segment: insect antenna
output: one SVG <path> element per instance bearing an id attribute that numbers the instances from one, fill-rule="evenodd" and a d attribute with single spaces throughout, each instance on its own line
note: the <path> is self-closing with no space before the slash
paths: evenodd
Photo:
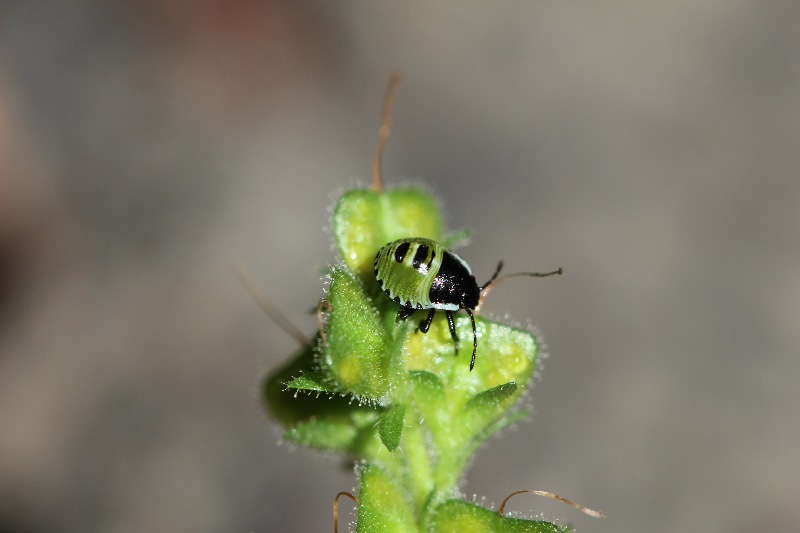
<path id="1" fill-rule="evenodd" d="M 383 151 L 390 134 L 393 115 L 393 109 L 397 88 L 403 79 L 400 71 L 394 71 L 391 76 L 387 87 L 383 102 L 382 119 L 378 134 L 376 147 L 374 153 L 372 166 L 373 184 L 373 190 L 377 192 L 383 192 L 382 170 L 381 165 Z"/>
<path id="2" fill-rule="evenodd" d="M 483 292 L 485 288 L 486 288 L 492 284 L 495 280 L 499 274 L 503 266 L 503 261 L 501 260 L 498 264 L 497 268 L 492 276 L 486 283 L 479 287 L 480 292 Z"/>
<path id="3" fill-rule="evenodd" d="M 268 299 L 264 290 L 246 270 L 245 266 L 242 263 L 238 262 L 233 265 L 234 274 L 240 281 L 246 290 L 270 319 L 281 329 L 291 337 L 302 347 L 308 346 L 308 341 L 303 333 Z"/>
<path id="4" fill-rule="evenodd" d="M 554 275 L 562 275 L 564 271 L 562 267 L 550 272 L 523 272 L 508 274 L 498 277 L 498 275 L 503 263 L 501 260 L 495 273 L 489 281 L 480 288 L 480 298 L 476 310 L 480 308 L 485 297 L 491 290 L 502 282 L 513 277 L 546 277 Z"/>

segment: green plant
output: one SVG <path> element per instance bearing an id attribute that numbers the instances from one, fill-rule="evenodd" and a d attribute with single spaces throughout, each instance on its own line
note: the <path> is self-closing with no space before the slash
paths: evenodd
<path id="1" fill-rule="evenodd" d="M 436 315 L 426 335 L 416 331 L 416 322 L 397 320 L 401 308 L 383 293 L 376 282 L 373 264 L 377 251 L 388 242 L 413 236 L 450 245 L 459 234 L 445 235 L 439 207 L 430 194 L 416 187 L 384 189 L 380 177 L 380 154 L 388 133 L 392 97 L 388 97 L 376 157 L 374 184 L 370 189 L 353 189 L 343 194 L 334 207 L 332 230 L 342 262 L 330 268 L 327 299 L 319 306 L 320 326 L 316 336 L 289 362 L 265 379 L 263 390 L 268 411 L 286 428 L 285 439 L 297 444 L 335 452 L 355 460 L 359 484 L 357 532 L 440 532 L 487 531 L 510 532 L 565 532 L 571 528 L 545 521 L 511 518 L 461 499 L 458 488 L 464 469 L 479 446 L 500 429 L 526 416 L 527 411 L 516 406 L 529 386 L 537 363 L 538 341 L 529 331 L 475 317 L 480 356 L 472 372 L 465 356 L 456 357 L 446 317 Z M 456 315 L 455 326 L 460 338 L 472 338 L 472 326 L 468 317 Z"/>

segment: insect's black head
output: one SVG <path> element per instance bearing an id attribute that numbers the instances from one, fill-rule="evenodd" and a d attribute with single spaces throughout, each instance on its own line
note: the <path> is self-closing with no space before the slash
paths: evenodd
<path id="1" fill-rule="evenodd" d="M 463 289 L 460 307 L 470 309 L 475 309 L 479 303 L 480 295 L 480 287 L 478 286 L 474 276 L 471 276 L 471 283 L 465 283 Z"/>

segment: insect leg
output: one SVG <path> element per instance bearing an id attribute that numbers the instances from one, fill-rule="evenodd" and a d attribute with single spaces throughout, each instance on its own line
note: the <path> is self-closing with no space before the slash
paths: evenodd
<path id="1" fill-rule="evenodd" d="M 401 307 L 397 317 L 401 320 L 406 320 L 410 315 L 414 313 L 415 309 L 410 307 Z"/>
<path id="2" fill-rule="evenodd" d="M 476 355 L 477 347 L 477 343 L 476 326 L 474 316 L 470 308 L 465 308 L 465 310 L 470 317 L 472 323 L 473 341 L 473 351 L 470 366 L 470 371 L 472 371 L 474 367 Z"/>
<path id="3" fill-rule="evenodd" d="M 445 311 L 451 336 L 455 344 L 456 355 L 458 355 L 459 347 L 459 339 L 455 327 L 453 315 L 452 311 Z"/>
<path id="4" fill-rule="evenodd" d="M 436 308 L 431 308 L 427 316 L 420 324 L 420 331 L 423 333 L 427 333 L 431 324 Z"/>

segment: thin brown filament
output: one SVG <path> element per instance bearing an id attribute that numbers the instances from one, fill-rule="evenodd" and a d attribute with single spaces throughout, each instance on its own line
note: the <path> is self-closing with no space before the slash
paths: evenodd
<path id="1" fill-rule="evenodd" d="M 360 501 L 357 497 L 350 493 L 345 491 L 342 491 L 337 494 L 334 500 L 333 508 L 334 524 L 334 533 L 338 533 L 338 501 L 340 496 L 346 496 L 353 500 L 357 504 L 355 505 L 360 505 Z"/>
<path id="2" fill-rule="evenodd" d="M 329 314 L 333 309 L 331 305 L 328 300 L 323 298 L 318 305 L 317 310 L 317 316 L 318 330 L 323 344 L 327 344 L 326 321 L 325 314 Z"/>
<path id="3" fill-rule="evenodd" d="M 475 309 L 476 311 L 480 309 L 485 298 L 491 290 L 504 281 L 513 277 L 546 277 L 554 275 L 563 275 L 563 267 L 550 272 L 541 273 L 535 272 L 523 272 L 504 275 L 493 280 L 484 287 L 481 292 L 478 304 Z"/>
<path id="4" fill-rule="evenodd" d="M 520 490 L 512 493 L 504 500 L 497 511 L 498 515 L 503 516 L 505 504 L 514 496 L 520 494 L 533 494 L 546 497 L 566 504 L 590 516 L 599 518 L 603 518 L 607 515 L 602 511 L 595 511 L 551 492 L 535 490 Z"/>
<path id="5" fill-rule="evenodd" d="M 382 117 L 381 124 L 378 133 L 377 142 L 374 154 L 372 167 L 373 183 L 373 190 L 377 192 L 383 192 L 382 167 L 382 157 L 384 148 L 391 132 L 394 103 L 397 89 L 402 80 L 402 76 L 400 71 L 394 71 L 391 76 L 387 87 L 383 102 Z"/>
<path id="6" fill-rule="evenodd" d="M 277 307 L 271 303 L 263 289 L 246 270 L 245 266 L 238 262 L 233 265 L 234 273 L 243 285 L 247 291 L 269 318 L 281 329 L 291 337 L 302 347 L 308 346 L 308 342 L 305 335 L 285 317 Z"/>

